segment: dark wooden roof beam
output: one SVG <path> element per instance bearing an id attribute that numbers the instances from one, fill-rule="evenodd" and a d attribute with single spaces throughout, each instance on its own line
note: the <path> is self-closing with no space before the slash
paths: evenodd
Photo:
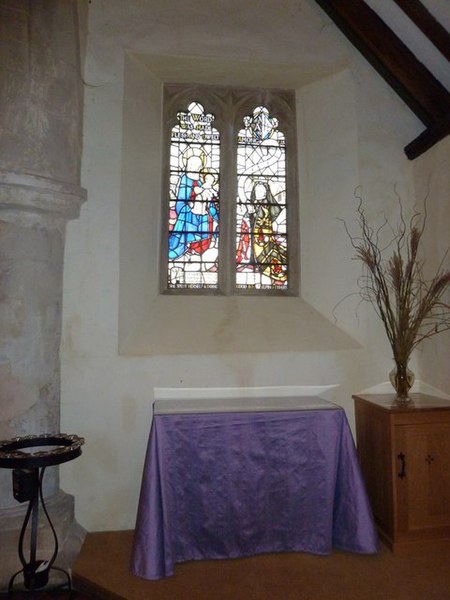
<path id="1" fill-rule="evenodd" d="M 450 133 L 450 94 L 374 11 L 362 0 L 316 0 L 316 1 L 354 45 L 397 93 L 424 124 L 428 129 L 404 149 L 409 159 L 415 158 L 445 136 Z"/>
<path id="2" fill-rule="evenodd" d="M 412 21 L 427 37 L 448 61 L 450 61 L 450 33 L 442 26 L 419 0 L 393 0 Z"/>

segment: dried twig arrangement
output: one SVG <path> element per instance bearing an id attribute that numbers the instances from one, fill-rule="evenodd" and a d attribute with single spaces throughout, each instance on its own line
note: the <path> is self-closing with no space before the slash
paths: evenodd
<path id="1" fill-rule="evenodd" d="M 399 197 L 399 222 L 394 228 L 386 218 L 377 228 L 373 228 L 368 222 L 361 197 L 357 197 L 359 201 L 357 211 L 358 235 L 352 235 L 344 222 L 345 228 L 356 254 L 354 258 L 361 261 L 365 267 L 364 273 L 358 280 L 359 291 L 362 300 L 370 302 L 383 322 L 399 374 L 397 392 L 399 397 L 408 398 L 409 388 L 406 381 L 406 370 L 411 353 L 422 341 L 442 332 L 450 329 L 450 304 L 444 300 L 444 295 L 450 288 L 450 270 L 443 267 L 449 251 L 446 252 L 431 280 L 426 278 L 424 270 L 425 261 L 421 256 L 421 243 L 427 219 L 426 206 L 423 213 L 415 212 L 409 220 L 405 220 L 401 199 Z M 387 229 L 390 233 L 390 239 L 387 244 L 381 244 Z"/>

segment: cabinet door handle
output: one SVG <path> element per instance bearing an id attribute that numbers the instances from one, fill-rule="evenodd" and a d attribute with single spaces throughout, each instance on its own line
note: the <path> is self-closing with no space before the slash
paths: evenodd
<path id="1" fill-rule="evenodd" d="M 401 469 L 397 476 L 401 479 L 403 479 L 405 476 L 406 478 L 406 458 L 404 454 L 403 453 L 399 453 L 397 457 L 400 461 Z"/>

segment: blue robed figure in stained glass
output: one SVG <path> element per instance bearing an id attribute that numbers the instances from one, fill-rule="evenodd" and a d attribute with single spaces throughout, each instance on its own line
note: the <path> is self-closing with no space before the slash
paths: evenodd
<path id="1" fill-rule="evenodd" d="M 215 116 L 205 112 L 203 106 L 197 102 L 191 102 L 186 111 L 178 111 L 177 116 L 177 123 L 171 130 L 168 242 L 168 267 L 167 272 L 169 289 L 217 288 L 218 276 L 219 232 L 219 214 L 220 134 L 212 125 Z"/>
<path id="2" fill-rule="evenodd" d="M 169 259 L 174 260 L 189 252 L 201 255 L 210 247 L 218 221 L 218 213 L 215 201 L 215 189 L 216 177 L 210 173 L 205 173 L 204 164 L 204 154 L 200 151 L 195 153 L 191 147 L 183 158 L 185 163 L 185 170 L 181 175 L 177 188 L 175 210 L 173 215 L 174 221 L 169 236 Z"/>

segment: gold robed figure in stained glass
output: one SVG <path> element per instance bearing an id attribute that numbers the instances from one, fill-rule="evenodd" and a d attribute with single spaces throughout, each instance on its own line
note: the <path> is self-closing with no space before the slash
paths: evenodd
<path id="1" fill-rule="evenodd" d="M 238 182 L 237 215 L 236 285 L 241 288 L 272 289 L 288 288 L 288 276 L 286 201 L 286 179 L 285 136 L 278 129 L 278 119 L 270 117 L 268 109 L 260 106 L 253 111 L 253 115 L 244 118 L 244 128 L 239 131 L 237 154 L 237 174 Z"/>

